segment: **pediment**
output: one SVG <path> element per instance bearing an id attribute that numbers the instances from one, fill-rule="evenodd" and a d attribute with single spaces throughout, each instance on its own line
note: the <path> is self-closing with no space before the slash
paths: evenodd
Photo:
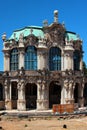
<path id="1" fill-rule="evenodd" d="M 29 35 L 28 36 L 24 38 L 24 42 L 25 44 L 34 45 L 37 43 L 38 39 L 35 35 L 31 34 Z"/>

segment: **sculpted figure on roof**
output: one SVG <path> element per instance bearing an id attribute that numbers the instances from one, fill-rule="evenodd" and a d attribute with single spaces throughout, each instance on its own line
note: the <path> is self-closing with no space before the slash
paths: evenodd
<path id="1" fill-rule="evenodd" d="M 24 36 L 22 32 L 19 37 L 19 42 L 23 42 L 23 38 Z"/>

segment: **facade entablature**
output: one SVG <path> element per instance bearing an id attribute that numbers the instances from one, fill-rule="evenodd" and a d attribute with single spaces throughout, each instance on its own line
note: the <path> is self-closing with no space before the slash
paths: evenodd
<path id="1" fill-rule="evenodd" d="M 23 43 L 24 47 L 26 47 L 30 45 L 30 46 L 34 46 L 37 47 L 38 45 L 38 37 L 36 37 L 32 34 L 26 37 L 24 37 L 24 39 Z M 19 44 L 20 46 L 18 47 L 21 47 L 21 41 L 19 39 Z"/>

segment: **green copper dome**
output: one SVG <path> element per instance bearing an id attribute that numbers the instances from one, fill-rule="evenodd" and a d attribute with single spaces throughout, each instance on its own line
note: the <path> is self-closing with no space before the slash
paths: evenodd
<path id="1" fill-rule="evenodd" d="M 24 37 L 25 37 L 31 34 L 35 35 L 37 37 L 45 38 L 44 37 L 43 27 L 37 26 L 27 26 L 27 27 L 20 29 L 14 31 L 9 39 L 9 40 L 14 39 L 17 41 L 19 40 L 20 33 L 21 35 L 22 33 Z M 79 37 L 76 33 L 68 31 L 66 31 L 65 35 L 65 39 L 66 37 L 68 41 L 73 40 L 78 40 L 79 38 Z"/>
<path id="2" fill-rule="evenodd" d="M 9 40 L 14 39 L 17 41 L 19 40 L 20 33 L 21 34 L 25 35 L 23 36 L 25 37 L 31 34 L 36 35 L 34 36 L 43 38 L 44 37 L 44 33 L 42 29 L 42 27 L 38 26 L 30 26 L 20 29 L 14 31 L 9 39 Z"/>
<path id="3" fill-rule="evenodd" d="M 72 40 L 76 40 L 80 39 L 78 35 L 76 33 L 72 32 L 66 31 L 65 38 L 67 38 L 68 41 Z"/>

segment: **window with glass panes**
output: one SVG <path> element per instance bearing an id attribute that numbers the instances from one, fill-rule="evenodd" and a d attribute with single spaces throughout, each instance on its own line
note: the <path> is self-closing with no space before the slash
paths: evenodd
<path id="1" fill-rule="evenodd" d="M 50 47 L 49 54 L 49 69 L 52 70 L 61 70 L 61 50 L 57 47 L 52 47 L 51 49 Z"/>
<path id="2" fill-rule="evenodd" d="M 80 68 L 80 55 L 79 51 L 76 50 L 74 53 L 74 70 L 79 70 Z"/>
<path id="3" fill-rule="evenodd" d="M 37 49 L 33 46 L 28 46 L 25 51 L 25 70 L 37 70 Z"/>
<path id="4" fill-rule="evenodd" d="M 18 70 L 18 52 L 17 48 L 15 48 L 11 51 L 10 56 L 10 70 Z"/>

